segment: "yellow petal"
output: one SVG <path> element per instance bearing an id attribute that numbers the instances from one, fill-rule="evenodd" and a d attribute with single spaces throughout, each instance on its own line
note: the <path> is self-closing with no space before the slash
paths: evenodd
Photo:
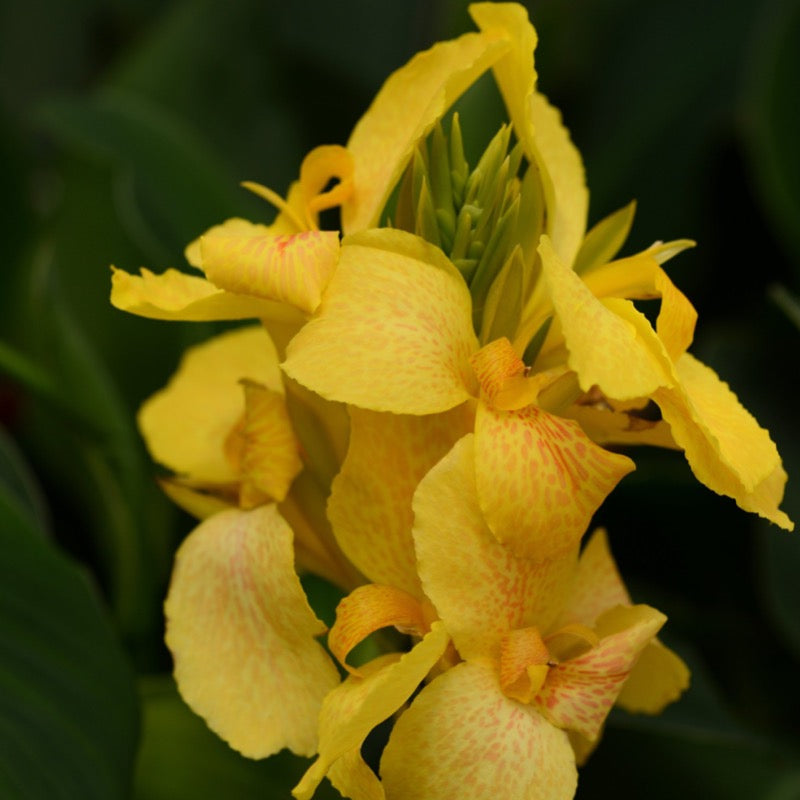
<path id="1" fill-rule="evenodd" d="M 577 274 L 583 274 L 612 260 L 623 245 L 630 231 L 636 209 L 636 200 L 626 206 L 609 215 L 593 226 L 585 236 L 573 266 Z"/>
<path id="2" fill-rule="evenodd" d="M 411 695 L 443 654 L 449 640 L 442 623 L 434 623 L 429 633 L 409 652 L 398 658 L 394 655 L 381 657 L 362 668 L 363 677 L 350 676 L 326 696 L 319 717 L 319 755 L 292 792 L 300 800 L 309 800 L 332 764 L 347 753 L 359 750 L 369 732 L 396 711 Z"/>
<path id="3" fill-rule="evenodd" d="M 351 134 L 347 147 L 353 158 L 355 191 L 353 201 L 342 207 L 343 230 L 348 234 L 377 225 L 380 214 L 419 140 L 426 135 L 452 104 L 507 48 L 507 44 L 492 36 L 470 33 L 451 41 L 438 43 L 428 50 L 420 53 L 389 77 Z"/>
<path id="4" fill-rule="evenodd" d="M 484 800 L 488 798 L 525 798 L 529 800 L 570 800 L 574 795 L 577 777 L 573 753 L 566 734 L 551 725 L 533 709 L 508 698 L 501 692 L 496 675 L 485 663 L 462 663 L 437 678 L 423 690 L 396 723 L 382 757 L 380 771 L 387 797 L 397 800 Z"/>
<path id="5" fill-rule="evenodd" d="M 259 759 L 286 747 L 299 754 L 310 756 L 316 747 L 316 720 L 324 695 L 338 683 L 338 673 L 329 657 L 313 637 L 324 631 L 324 626 L 311 611 L 293 567 L 292 532 L 272 504 L 247 512 L 232 510 L 214 515 L 193 531 L 178 551 L 171 586 L 165 605 L 167 624 L 166 640 L 174 658 L 176 682 L 184 699 L 218 735 L 246 756 Z"/>
<path id="6" fill-rule="evenodd" d="M 203 236 L 231 235 L 238 236 L 256 236 L 281 233 L 290 231 L 274 230 L 272 226 L 250 222 L 241 218 L 231 218 L 220 224 L 212 227 L 205 232 Z M 201 245 L 202 235 L 191 242 L 185 249 L 184 254 L 189 264 L 198 269 L 203 270 Z"/>
<path id="7" fill-rule="evenodd" d="M 497 411 L 480 402 L 476 416 L 475 442 L 477 495 L 488 525 L 499 541 L 511 547 L 518 555 L 541 561 L 560 557 L 576 548 L 593 514 L 621 478 L 636 467 L 627 457 L 604 450 L 588 439 L 577 424 L 531 406 L 515 411 Z"/>
<path id="8" fill-rule="evenodd" d="M 354 800 L 385 800 L 385 793 L 382 785 L 378 777 L 372 769 L 365 763 L 359 750 L 350 750 L 331 765 L 327 776 L 331 783 L 342 796 Z"/>
<path id="9" fill-rule="evenodd" d="M 422 637 L 429 627 L 421 604 L 415 597 L 395 587 L 368 584 L 357 588 L 339 603 L 336 610 L 336 620 L 328 635 L 328 646 L 333 655 L 352 674 L 359 674 L 359 670 L 347 664 L 346 659 L 351 650 L 373 632 L 385 627 L 393 626 L 404 633 Z"/>
<path id="10" fill-rule="evenodd" d="M 604 721 L 642 649 L 652 640 L 666 620 L 665 616 L 649 606 L 638 605 L 625 607 L 619 606 L 603 614 L 598 621 L 597 632 L 601 639 L 599 645 L 580 656 L 551 668 L 543 687 L 535 699 L 534 704 L 546 718 L 559 727 L 577 731 L 591 740 L 597 739 Z"/>
<path id="11" fill-rule="evenodd" d="M 466 435 L 422 480 L 414 496 L 414 540 L 423 588 L 447 627 L 462 658 L 498 657 L 501 638 L 510 630 L 530 625 L 546 629 L 562 609 L 575 565 L 577 550 L 563 559 L 538 563 L 519 557 L 498 542 L 488 529 L 478 506 L 475 482 L 475 450 L 472 435 Z"/>
<path id="12" fill-rule="evenodd" d="M 650 249 L 631 257 L 606 264 L 598 268 L 586 272 L 583 277 L 587 286 L 596 297 L 618 297 L 632 299 L 662 298 L 661 308 L 657 321 L 657 331 L 671 359 L 676 360 L 692 343 L 697 314 L 690 302 L 674 285 L 657 261 L 654 251 Z"/>
<path id="13" fill-rule="evenodd" d="M 336 231 L 303 231 L 295 234 L 279 235 L 270 234 L 252 235 L 237 235 L 228 232 L 203 236 L 201 242 L 202 264 L 208 279 L 218 287 L 239 294 L 287 304 L 309 314 L 315 310 L 335 268 L 339 253 L 339 237 Z"/>
<path id="14" fill-rule="evenodd" d="M 644 648 L 626 681 L 617 699 L 617 704 L 628 711 L 638 713 L 659 714 L 665 706 L 674 701 L 688 688 L 690 680 L 689 670 L 681 658 L 655 638 Z"/>
<path id="15" fill-rule="evenodd" d="M 313 217 L 308 227 L 315 227 L 316 213 L 341 205 L 351 197 L 354 186 L 353 178 L 354 166 L 352 157 L 346 149 L 337 145 L 323 145 L 314 149 L 305 157 L 301 166 L 300 181 L 307 209 Z M 337 179 L 337 183 L 329 190 L 323 191 L 332 179 Z"/>
<path id="16" fill-rule="evenodd" d="M 337 540 L 345 555 L 372 581 L 398 587 L 416 596 L 421 596 L 411 531 L 413 522 L 412 497 L 421 479 L 472 426 L 472 413 L 466 404 L 440 414 L 419 417 L 366 411 L 351 407 L 351 439 L 347 457 L 340 473 L 334 481 L 327 512 Z"/>
<path id="17" fill-rule="evenodd" d="M 185 511 L 198 519 L 204 519 L 223 510 L 236 507 L 235 497 L 231 496 L 229 501 L 215 494 L 211 494 L 207 491 L 195 486 L 189 485 L 177 479 L 159 479 L 159 485 L 166 495 L 177 505 Z M 231 491 L 235 492 L 236 488 L 233 484 Z"/>
<path id="18" fill-rule="evenodd" d="M 518 138 L 522 142 L 528 160 L 539 169 L 544 190 L 547 213 L 547 230 L 561 259 L 568 264 L 572 264 L 584 235 L 588 208 L 588 193 L 582 160 L 561 120 L 561 115 L 543 96 L 534 91 L 536 76 L 532 56 L 538 39 L 523 6 L 511 3 L 479 3 L 470 6 L 470 14 L 482 31 L 508 37 L 512 47 L 492 68 Z"/>
<path id="19" fill-rule="evenodd" d="M 671 449 L 678 447 L 673 439 L 669 425 L 662 420 L 649 420 L 631 413 L 588 405 L 574 404 L 563 412 L 563 415 L 575 420 L 590 439 L 600 445 L 616 444 L 625 445 L 648 445 Z"/>
<path id="20" fill-rule="evenodd" d="M 245 379 L 242 383 L 245 399 L 244 413 L 240 422 L 229 435 L 225 444 L 226 454 L 240 477 L 240 507 L 247 509 L 271 500 L 279 502 L 284 500 L 293 480 L 302 468 L 299 452 L 299 446 L 290 422 L 283 393 L 269 389 L 253 381 Z"/>
<path id="21" fill-rule="evenodd" d="M 159 275 L 143 268 L 138 276 L 112 267 L 112 280 L 111 303 L 118 309 L 144 317 L 165 320 L 202 321 L 262 318 L 278 319 L 290 322 L 299 322 L 303 319 L 295 309 L 258 298 L 238 295 L 222 290 L 207 280 L 170 269 Z"/>
<path id="22" fill-rule="evenodd" d="M 561 324 L 569 353 L 568 366 L 578 374 L 581 388 L 586 392 L 596 385 L 609 397 L 620 400 L 650 396 L 659 386 L 668 385 L 670 381 L 669 373 L 643 340 L 634 320 L 641 316 L 642 325 L 650 325 L 626 300 L 610 299 L 603 303 L 595 297 L 582 279 L 560 260 L 547 237 L 543 236 L 539 247 L 545 280 L 549 286 L 552 302 Z"/>
<path id="23" fill-rule="evenodd" d="M 238 479 L 238 473 L 225 455 L 224 443 L 245 410 L 244 397 L 239 381 L 247 377 L 278 393 L 282 392 L 280 372 L 275 351 L 270 338 L 259 325 L 226 333 L 186 351 L 177 370 L 167 386 L 148 399 L 140 409 L 137 420 L 148 448 L 154 459 L 180 474 L 210 482 L 230 482 Z"/>
<path id="24" fill-rule="evenodd" d="M 654 398 L 661 408 L 665 420 L 669 423 L 675 440 L 684 450 L 693 472 L 701 482 L 716 492 L 733 498 L 742 509 L 753 511 L 787 529 L 793 529 L 793 524 L 779 508 L 786 479 L 777 450 L 769 435 L 741 405 L 733 392 L 712 370 L 687 353 L 682 356 L 675 365 L 680 386 L 672 390 L 661 389 Z"/>
<path id="25" fill-rule="evenodd" d="M 483 347 L 472 356 L 471 361 L 477 379 L 481 387 L 481 396 L 488 403 L 494 406 L 497 397 L 503 390 L 509 379 L 516 378 L 523 376 L 526 370 L 525 365 L 514 350 L 509 340 L 504 337 L 492 342 Z"/>
<path id="26" fill-rule="evenodd" d="M 469 397 L 474 379 L 468 357 L 478 348 L 472 325 L 470 293 L 460 274 L 439 249 L 414 236 L 398 230 L 380 229 L 352 236 L 344 240 L 338 266 L 316 316 L 301 330 L 288 347 L 284 370 L 293 378 L 325 397 L 378 411 L 415 414 L 437 413 L 458 406 Z"/>
<path id="27" fill-rule="evenodd" d="M 581 553 L 568 602 L 554 628 L 560 628 L 567 624 L 575 622 L 593 626 L 600 615 L 609 609 L 619 605 L 631 605 L 630 597 L 619 573 L 609 547 L 606 531 L 598 528 L 592 535 Z"/>

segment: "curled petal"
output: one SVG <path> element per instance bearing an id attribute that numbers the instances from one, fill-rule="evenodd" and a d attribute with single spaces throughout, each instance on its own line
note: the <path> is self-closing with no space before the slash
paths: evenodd
<path id="1" fill-rule="evenodd" d="M 312 150 L 303 160 L 300 173 L 300 183 L 308 211 L 313 218 L 309 220 L 309 228 L 316 227 L 316 215 L 321 211 L 341 205 L 351 198 L 353 190 L 353 177 L 354 167 L 352 157 L 346 149 L 337 145 L 323 145 Z M 334 177 L 338 181 L 330 190 L 322 191 Z"/>
<path id="2" fill-rule="evenodd" d="M 336 610 L 336 620 L 329 633 L 328 644 L 331 651 L 340 663 L 352 674 L 359 674 L 358 670 L 347 664 L 346 657 L 354 647 L 372 633 L 384 627 L 393 626 L 405 633 L 422 636 L 429 628 L 422 606 L 416 598 L 400 589 L 390 586 L 368 584 L 357 588 L 339 603 Z"/>
<path id="3" fill-rule="evenodd" d="M 674 652 L 655 638 L 645 646 L 629 675 L 617 699 L 617 705 L 631 712 L 638 713 L 659 714 L 669 704 L 677 700 L 688 687 L 690 680 L 690 672 L 683 660 Z"/>
<path id="4" fill-rule="evenodd" d="M 546 630 L 560 612 L 570 587 L 577 554 L 577 545 L 572 553 L 560 560 L 537 562 L 519 557 L 498 541 L 487 527 L 479 507 L 475 482 L 475 459 L 474 436 L 466 435 L 422 480 L 414 496 L 414 536 L 419 572 L 424 591 L 445 623 L 462 658 L 498 658 L 501 639 L 512 629 L 533 625 Z"/>
<path id="5" fill-rule="evenodd" d="M 393 800 L 483 800 L 490 797 L 535 800 L 570 800 L 574 795 L 577 778 L 574 756 L 566 733 L 554 727 L 532 708 L 505 696 L 491 667 L 485 662 L 466 662 L 448 670 L 423 690 L 396 723 L 382 757 L 380 771 L 386 794 Z"/>
<path id="6" fill-rule="evenodd" d="M 671 379 L 668 364 L 652 351 L 642 336 L 636 323 L 637 315 L 641 318 L 641 325 L 650 325 L 627 301 L 611 298 L 604 303 L 595 297 L 580 277 L 560 260 L 548 238 L 543 236 L 539 248 L 544 276 L 549 286 L 551 299 L 562 328 L 569 354 L 568 365 L 578 374 L 581 388 L 586 392 L 596 385 L 610 398 L 621 400 L 650 396 L 659 386 L 670 385 Z"/>
<path id="7" fill-rule="evenodd" d="M 675 365 L 679 386 L 672 390 L 662 389 L 654 396 L 669 424 L 676 442 L 684 449 L 691 468 L 699 480 L 714 491 L 732 497 L 742 509 L 754 512 L 791 531 L 793 524 L 778 507 L 782 499 L 786 478 L 777 449 L 768 434 L 739 402 L 726 383 L 720 380 L 713 371 L 686 352 Z"/>
<path id="8" fill-rule="evenodd" d="M 451 41 L 438 43 L 428 50 L 418 54 L 389 77 L 351 134 L 347 147 L 353 158 L 355 193 L 352 201 L 342 207 L 343 230 L 347 233 L 357 232 L 379 223 L 379 216 L 419 140 L 425 136 L 453 103 L 507 48 L 507 43 L 494 36 L 470 33 Z"/>
<path id="9" fill-rule="evenodd" d="M 186 351 L 176 372 L 167 386 L 148 399 L 140 409 L 137 420 L 144 439 L 154 459 L 180 474 L 209 482 L 231 482 L 238 479 L 238 472 L 225 456 L 224 443 L 244 412 L 244 398 L 239 381 L 249 378 L 276 393 L 282 392 L 281 377 L 275 350 L 269 337 L 261 326 L 253 326 L 226 333 Z"/>
<path id="10" fill-rule="evenodd" d="M 202 321 L 266 318 L 289 322 L 302 322 L 302 317 L 295 309 L 265 300 L 224 291 L 206 279 L 170 269 L 159 275 L 143 268 L 138 276 L 112 267 L 112 280 L 111 303 L 118 309 L 144 317 L 163 320 Z"/>
<path id="11" fill-rule="evenodd" d="M 430 414 L 450 409 L 468 400 L 474 381 L 469 357 L 478 347 L 472 326 L 470 293 L 460 274 L 439 249 L 410 234 L 397 230 L 379 229 L 348 237 L 343 243 L 340 261 L 317 314 L 290 343 L 283 369 L 297 381 L 325 397 L 377 411 L 413 414 Z"/>
<path id="12" fill-rule="evenodd" d="M 302 231 L 294 234 L 276 235 L 236 235 L 227 233 L 205 235 L 201 241 L 202 264 L 207 277 L 217 286 L 231 292 L 287 304 L 309 314 L 315 310 L 335 268 L 339 254 L 339 237 L 336 231 Z"/>
<path id="13" fill-rule="evenodd" d="M 218 513 L 197 527 L 179 549 L 165 609 L 167 621 L 166 641 L 173 655 L 177 685 L 185 701 L 231 746 L 250 758 L 262 758 L 287 747 L 299 754 L 310 756 L 316 748 L 316 720 L 324 695 L 338 683 L 337 669 L 314 637 L 324 631 L 324 626 L 311 611 L 293 566 L 292 532 L 273 504 L 247 512 L 232 510 Z"/>
<path id="14" fill-rule="evenodd" d="M 478 407 L 475 429 L 476 476 L 478 498 L 487 523 L 498 540 L 512 548 L 518 555 L 540 561 L 561 557 L 576 548 L 593 514 L 620 479 L 634 469 L 634 463 L 626 457 L 604 450 L 589 440 L 576 423 L 557 417 L 532 406 L 511 412 L 497 411 L 482 403 Z"/>
<path id="15" fill-rule="evenodd" d="M 574 730 L 592 740 L 596 739 L 607 716 L 642 650 L 655 636 L 666 620 L 665 615 L 645 605 L 624 607 L 620 606 L 604 613 L 598 621 L 597 632 L 601 639 L 599 645 L 580 656 L 553 667 L 549 672 L 543 687 L 535 699 L 535 705 L 546 718 L 559 727 Z"/>
<path id="16" fill-rule="evenodd" d="M 359 750 L 370 731 L 396 711 L 405 703 L 443 654 L 449 641 L 446 631 L 441 623 L 433 623 L 430 632 L 409 652 L 401 656 L 390 654 L 379 658 L 362 668 L 362 676 L 350 676 L 326 696 L 319 715 L 319 755 L 292 792 L 298 800 L 310 800 L 316 788 L 336 761 L 347 754 Z"/>
<path id="17" fill-rule="evenodd" d="M 422 416 L 400 415 L 367 411 L 350 407 L 351 437 L 349 450 L 340 473 L 334 481 L 328 507 L 328 514 L 339 546 L 348 557 L 371 581 L 398 587 L 421 598 L 412 535 L 412 497 L 421 479 L 449 450 L 455 442 L 472 427 L 472 410 L 465 404 L 441 414 Z"/>

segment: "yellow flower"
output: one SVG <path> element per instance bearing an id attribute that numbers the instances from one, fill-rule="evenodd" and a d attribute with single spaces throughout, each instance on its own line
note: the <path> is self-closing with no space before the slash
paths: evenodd
<path id="1" fill-rule="evenodd" d="M 466 436 L 425 476 L 414 495 L 416 561 L 425 597 L 422 601 L 395 587 L 371 585 L 358 588 L 340 604 L 328 644 L 343 664 L 351 647 L 372 631 L 390 624 L 420 639 L 409 653 L 383 656 L 356 670 L 325 698 L 321 712 L 319 756 L 295 790 L 295 797 L 307 799 L 326 774 L 343 795 L 360 800 L 367 798 L 444 800 L 453 797 L 514 797 L 571 798 L 576 787 L 575 748 L 582 757 L 599 736 L 607 713 L 615 702 L 631 710 L 657 713 L 685 689 L 689 675 L 681 660 L 654 638 L 666 617 L 648 606 L 632 605 L 615 567 L 602 532 L 594 534 L 578 561 L 577 550 L 558 560 L 542 563 L 519 557 L 497 542 L 485 523 L 478 504 L 473 436 Z M 367 768 L 360 755 L 361 743 L 373 727 L 399 710 L 427 676 L 429 682 L 396 721 L 381 759 L 380 779 Z"/>
<path id="2" fill-rule="evenodd" d="M 260 325 L 231 331 L 187 351 L 169 385 L 145 402 L 139 414 L 139 426 L 154 458 L 178 474 L 161 482 L 171 498 L 204 521 L 187 537 L 178 552 L 165 609 L 167 624 L 166 641 L 173 655 L 176 681 L 183 698 L 220 736 L 245 755 L 260 758 L 287 747 L 300 754 L 313 755 L 316 743 L 315 722 L 323 696 L 339 682 L 338 671 L 315 638 L 326 629 L 310 609 L 294 567 L 311 570 L 348 589 L 359 580 L 336 546 L 325 520 L 324 463 L 327 447 L 335 451 L 345 428 L 342 408 L 327 408 L 327 417 L 316 415 L 315 438 L 302 448 L 289 415 L 306 393 L 287 397 L 274 344 Z M 321 411 L 323 402 L 304 408 L 307 415 Z M 325 436 L 325 421 L 335 440 Z"/>

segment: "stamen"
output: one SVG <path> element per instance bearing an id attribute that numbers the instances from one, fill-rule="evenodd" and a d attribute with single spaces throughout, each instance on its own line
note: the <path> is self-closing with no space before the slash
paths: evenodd
<path id="1" fill-rule="evenodd" d="M 291 207 L 277 193 L 262 185 L 251 181 L 244 181 L 241 185 L 268 202 L 280 212 L 286 214 L 297 229 L 297 233 L 305 230 L 316 229 L 315 225 L 303 221 Z"/>

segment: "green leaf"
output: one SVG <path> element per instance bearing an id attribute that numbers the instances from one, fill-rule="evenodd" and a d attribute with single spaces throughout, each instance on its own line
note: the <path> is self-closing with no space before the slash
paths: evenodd
<path id="1" fill-rule="evenodd" d="M 79 568 L 26 526 L 13 525 L 7 516 L 0 525 L 0 630 L 4 631 L 0 641 L 0 796 L 9 800 L 34 798 L 104 800 L 128 797 L 137 733 L 137 703 L 132 675 L 95 591 Z"/>
<path id="2" fill-rule="evenodd" d="M 12 440 L 0 425 L 0 525 L 14 524 L 13 520 L 29 529 L 33 533 L 49 537 L 49 517 L 41 490 L 31 470 Z"/>
<path id="3" fill-rule="evenodd" d="M 575 261 L 574 270 L 579 274 L 589 271 L 594 267 L 602 265 L 612 260 L 622 247 L 631 229 L 636 208 L 636 202 L 632 201 L 628 205 L 609 215 L 592 227 L 587 234 L 582 244 Z"/>
<path id="4" fill-rule="evenodd" d="M 180 698 L 170 677 L 160 676 L 144 680 L 141 685 L 143 708 L 143 737 L 136 768 L 133 799 L 140 800 L 217 800 L 224 797 L 242 800 L 287 797 L 311 762 L 284 751 L 266 760 L 254 761 L 242 757 L 208 729 L 202 719 L 193 714 Z M 321 800 L 340 796 L 326 784 L 314 795 Z"/>

